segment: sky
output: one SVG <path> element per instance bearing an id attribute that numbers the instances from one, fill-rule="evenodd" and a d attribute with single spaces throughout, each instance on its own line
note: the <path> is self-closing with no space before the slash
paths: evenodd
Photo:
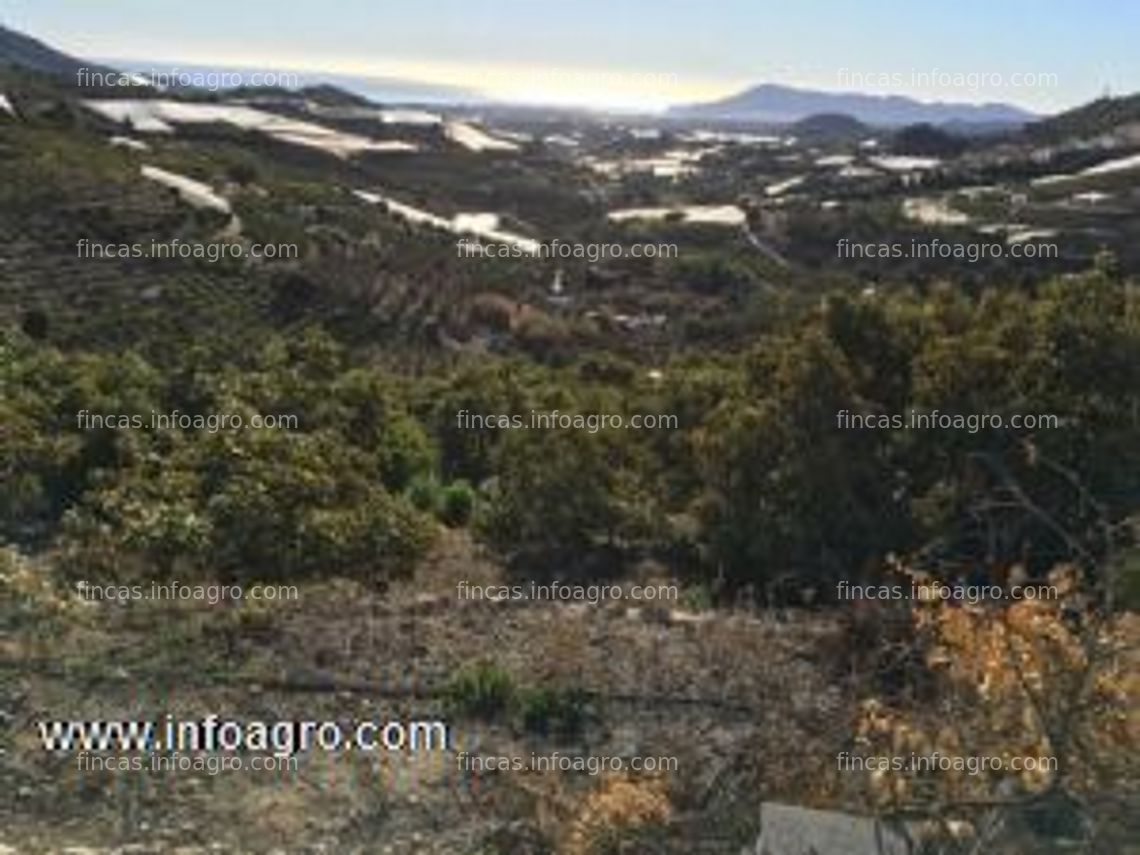
<path id="1" fill-rule="evenodd" d="M 2 0 L 0 22 L 78 56 L 392 77 L 472 88 L 505 100 L 653 109 L 669 104 L 717 99 L 758 83 L 779 83 L 823 90 L 902 94 L 928 101 L 1009 102 L 1044 114 L 1075 106 L 1109 91 L 1118 94 L 1140 91 L 1140 2 L 1129 0 L 561 0 L 186 0 Z"/>

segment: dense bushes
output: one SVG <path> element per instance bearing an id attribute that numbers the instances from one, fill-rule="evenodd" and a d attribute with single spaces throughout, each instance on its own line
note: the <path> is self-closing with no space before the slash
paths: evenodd
<path id="1" fill-rule="evenodd" d="M 56 542 L 84 569 L 110 572 L 137 561 L 161 574 L 194 569 L 234 577 L 275 578 L 311 573 L 363 573 L 375 578 L 410 570 L 430 542 L 434 525 L 399 492 L 418 474 L 434 469 L 433 447 L 417 423 L 391 403 L 392 395 L 375 379 L 342 369 L 338 348 L 318 337 L 287 346 L 274 344 L 245 371 L 200 371 L 189 365 L 168 382 L 135 357 L 69 357 L 13 339 L 5 342 L 4 422 L 19 428 L 6 433 L 2 449 L 6 480 L 19 487 L 6 495 L 3 520 L 6 538 L 21 540 L 38 528 L 56 534 Z M 169 428 L 152 422 L 152 415 L 177 410 L 186 415 L 228 415 L 226 424 Z M 273 415 L 284 427 L 254 428 L 255 417 Z M 118 426 L 123 416 L 139 420 L 127 427 Z M 232 427 L 239 415 L 245 427 Z"/>
<path id="2" fill-rule="evenodd" d="M 1103 269 L 1052 283 L 1035 294 L 992 291 L 974 299 L 948 288 L 922 295 L 833 295 L 811 312 L 735 355 L 685 356 L 650 373 L 633 363 L 598 357 L 560 370 L 490 356 L 409 379 L 357 363 L 334 340 L 318 332 L 277 339 L 231 363 L 210 351 L 186 351 L 175 368 L 160 371 L 137 356 L 63 354 L 14 331 L 3 339 L 0 527 L 9 541 L 65 544 L 88 561 L 131 553 L 170 571 L 178 562 L 233 576 L 339 572 L 397 573 L 412 567 L 429 542 L 435 519 L 453 527 L 473 521 L 477 535 L 530 572 L 596 572 L 651 552 L 692 559 L 699 573 L 762 590 L 784 580 L 818 586 L 877 563 L 886 553 L 922 547 L 945 568 L 1024 561 L 1033 569 L 1071 558 L 1095 559 L 1106 546 L 1104 525 L 1136 513 L 1140 480 L 1140 317 L 1135 292 Z M 296 424 L 275 430 L 83 429 L 75 414 L 170 412 L 295 415 Z M 493 428 L 458 415 L 519 414 L 556 409 L 563 413 L 671 414 L 676 430 Z M 1046 415 L 1060 420 L 1051 428 L 861 428 L 842 423 L 840 414 L 908 417 L 912 410 L 957 415 Z"/>
<path id="3" fill-rule="evenodd" d="M 171 570 L 179 559 L 230 577 L 272 578 L 319 572 L 384 574 L 409 571 L 429 541 L 431 528 L 406 502 L 383 489 L 374 459 L 328 435 L 249 433 L 236 436 L 198 438 L 152 465 L 145 463 L 120 470 L 116 478 L 81 502 L 68 519 L 68 532 L 82 543 L 108 529 L 122 545 L 155 561 L 163 570 Z"/>
<path id="4" fill-rule="evenodd" d="M 1135 295 L 1100 273 L 1054 283 L 1037 296 L 994 292 L 974 302 L 946 291 L 923 298 L 832 299 L 794 335 L 761 343 L 745 362 L 746 388 L 738 399 L 724 401 L 696 434 L 698 455 L 707 471 L 700 506 L 716 561 L 738 580 L 759 581 L 788 569 L 814 575 L 846 574 L 886 552 L 934 543 L 938 559 L 959 566 L 1025 561 L 1038 570 L 1077 553 L 1089 558 L 1106 545 L 1093 520 L 1118 520 L 1136 510 L 1140 483 L 1140 427 L 1135 414 L 1140 378 L 1140 333 Z M 843 428 L 838 412 L 909 416 L 912 410 L 953 415 L 1001 415 L 1006 422 L 1001 428 Z M 1055 427 L 1019 428 L 1008 425 L 1013 415 L 1056 415 Z M 1104 497 L 1103 507 L 1088 497 Z"/>

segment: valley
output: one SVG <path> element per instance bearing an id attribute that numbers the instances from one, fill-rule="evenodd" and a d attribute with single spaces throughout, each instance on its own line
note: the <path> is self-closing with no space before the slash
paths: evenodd
<path id="1" fill-rule="evenodd" d="M 0 855 L 170 853 L 801 853 L 789 839 L 828 837 L 829 821 L 879 823 L 926 853 L 1135 852 L 1138 573 L 1140 569 L 1140 95 L 1107 97 L 1048 116 L 1004 104 L 960 104 L 762 84 L 730 97 L 642 113 L 509 103 L 452 87 L 439 97 L 375 101 L 345 73 L 286 87 L 97 86 L 87 63 L 0 28 Z M 89 767 L 44 740 L 46 723 L 163 721 L 374 722 L 437 723 L 449 736 L 442 751 L 307 748 L 273 771 Z M 993 759 L 989 772 L 844 766 L 837 757 Z M 937 591 L 985 588 L 993 598 L 852 596 L 851 590 Z M 170 758 L 120 741 L 83 758 Z M 193 589 L 291 592 L 285 598 L 172 596 Z M 594 601 L 503 592 L 596 590 L 617 592 Z M 267 759 L 246 749 L 186 752 L 195 759 Z M 789 838 L 760 818 L 791 810 Z M 102 589 L 167 593 L 98 599 Z"/>

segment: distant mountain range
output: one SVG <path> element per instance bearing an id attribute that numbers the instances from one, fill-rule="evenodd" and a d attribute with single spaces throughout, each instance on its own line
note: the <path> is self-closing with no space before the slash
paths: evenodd
<path id="1" fill-rule="evenodd" d="M 876 127 L 895 127 L 927 123 L 962 136 L 1023 130 L 1026 140 L 1041 143 L 1104 133 L 1125 125 L 1135 128 L 1140 121 L 1140 95 L 1112 98 L 1103 98 L 1049 118 L 1040 117 L 1018 107 L 999 103 L 980 104 L 918 101 L 909 97 L 826 92 L 765 83 L 719 101 L 674 106 L 666 112 L 667 119 L 801 125 L 795 129 L 807 138 L 832 139 L 856 138 Z M 296 80 L 302 96 L 330 102 L 350 102 L 355 94 L 382 103 L 477 104 L 489 110 L 518 111 L 530 116 L 546 108 L 497 105 L 476 90 L 393 78 L 354 76 L 333 73 L 299 72 Z M 154 61 L 83 60 L 61 52 L 34 38 L 0 25 L 0 69 L 17 68 L 52 75 L 74 83 L 80 70 L 110 72 L 112 68 L 129 72 L 170 71 L 174 65 L 184 72 L 249 72 L 254 69 Z M 344 91 L 335 95 L 332 86 Z"/>
<path id="2" fill-rule="evenodd" d="M 975 125 L 1018 125 L 1037 120 L 1038 116 L 1015 106 L 1000 103 L 978 104 L 942 102 L 924 102 L 904 96 L 851 93 L 836 93 L 796 88 L 774 84 L 763 84 L 718 101 L 675 106 L 666 113 L 670 118 L 739 121 L 779 124 L 792 123 L 818 114 L 843 114 L 868 125 L 897 126 L 921 123 L 935 124 L 960 123 Z"/>
<path id="3" fill-rule="evenodd" d="M 289 75 L 296 80 L 296 88 L 313 88 L 323 85 L 331 85 L 359 95 L 378 103 L 389 103 L 456 104 L 483 100 L 474 91 L 459 87 L 388 77 L 374 77 L 321 72 L 296 71 L 278 68 L 258 68 L 165 61 L 131 60 L 106 58 L 104 61 L 127 72 L 136 72 L 146 77 L 152 74 L 170 72 L 175 66 L 180 74 L 199 75 L 215 74 L 242 75 L 247 80 L 252 72 L 258 71 Z"/>

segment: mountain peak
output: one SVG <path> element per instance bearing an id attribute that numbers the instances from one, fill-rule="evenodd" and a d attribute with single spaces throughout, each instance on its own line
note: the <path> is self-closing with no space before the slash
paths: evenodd
<path id="1" fill-rule="evenodd" d="M 818 114 L 842 114 L 869 125 L 897 126 L 921 123 L 938 124 L 949 122 L 1024 124 L 1037 118 L 1034 114 L 1013 105 L 998 103 L 977 104 L 946 102 L 925 102 L 901 95 L 878 95 L 852 92 L 838 93 L 806 89 L 771 83 L 763 83 L 724 99 L 707 103 L 676 106 L 668 112 L 676 118 L 713 119 L 783 124 L 795 122 Z"/>

